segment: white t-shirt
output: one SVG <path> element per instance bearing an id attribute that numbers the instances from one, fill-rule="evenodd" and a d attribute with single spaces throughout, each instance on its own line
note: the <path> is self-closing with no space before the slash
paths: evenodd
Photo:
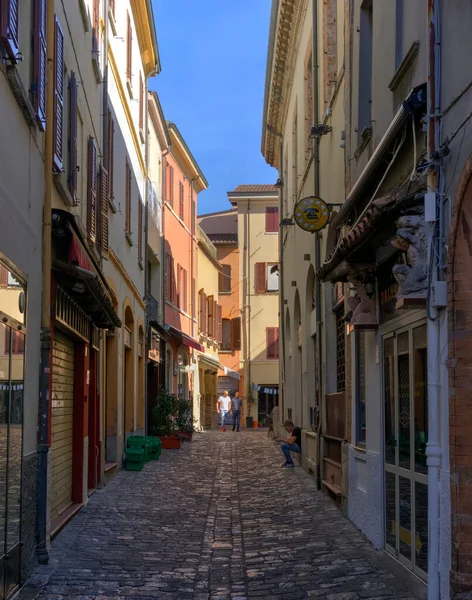
<path id="1" fill-rule="evenodd" d="M 223 395 L 219 397 L 219 406 L 220 410 L 224 410 L 228 411 L 229 409 L 230 404 L 231 400 L 229 396 L 224 397 Z"/>

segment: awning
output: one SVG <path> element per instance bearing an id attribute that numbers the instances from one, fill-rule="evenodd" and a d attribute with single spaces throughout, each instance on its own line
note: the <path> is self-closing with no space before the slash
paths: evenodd
<path id="1" fill-rule="evenodd" d="M 218 361 L 212 357 L 211 357 L 206 354 L 199 354 L 198 357 L 199 362 L 203 362 L 207 364 L 209 366 L 216 369 L 220 368 L 220 365 Z"/>
<path id="2" fill-rule="evenodd" d="M 223 370 L 225 375 L 237 380 L 240 380 L 240 374 L 235 371 L 230 369 L 226 367 L 223 367 Z"/>
<path id="3" fill-rule="evenodd" d="M 168 333 L 177 340 L 181 343 L 186 346 L 197 350 L 204 353 L 204 346 L 202 345 L 196 340 L 190 336 L 187 335 L 170 325 L 166 325 L 165 328 Z"/>

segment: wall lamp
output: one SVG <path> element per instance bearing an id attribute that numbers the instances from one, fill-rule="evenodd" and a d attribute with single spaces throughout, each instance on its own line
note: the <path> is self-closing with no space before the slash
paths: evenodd
<path id="1" fill-rule="evenodd" d="M 280 225 L 281 228 L 289 226 L 293 226 L 295 224 L 292 219 L 293 218 L 286 218 L 282 219 L 279 225 Z"/>
<path id="2" fill-rule="evenodd" d="M 331 132 L 332 131 L 332 127 L 325 124 L 319 124 L 312 127 L 309 137 L 311 139 L 315 139 L 327 134 Z"/>

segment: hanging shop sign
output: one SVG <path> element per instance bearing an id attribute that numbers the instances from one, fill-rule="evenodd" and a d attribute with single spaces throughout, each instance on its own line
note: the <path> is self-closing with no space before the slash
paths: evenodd
<path id="1" fill-rule="evenodd" d="M 320 198 L 315 196 L 311 196 L 301 199 L 296 203 L 294 211 L 294 220 L 299 227 L 305 231 L 314 232 L 322 230 L 329 222 L 330 211 L 328 205 Z"/>
<path id="2" fill-rule="evenodd" d="M 151 333 L 150 348 L 148 352 L 148 358 L 154 362 L 159 363 L 161 359 L 160 356 L 160 338 L 157 332 L 154 328 L 151 328 Z"/>

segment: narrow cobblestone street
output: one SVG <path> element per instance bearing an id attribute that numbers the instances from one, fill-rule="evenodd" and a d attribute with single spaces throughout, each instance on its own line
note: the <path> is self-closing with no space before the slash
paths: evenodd
<path id="1" fill-rule="evenodd" d="M 267 442 L 265 432 L 244 431 L 239 434 L 228 431 L 199 434 L 179 451 L 164 451 L 161 460 L 147 464 L 142 472 L 122 472 L 104 489 L 96 492 L 88 505 L 53 541 L 50 565 L 39 567 L 18 596 L 18 600 L 109 599 L 118 598 L 147 600 L 163 598 L 186 599 L 228 598 L 233 599 L 258 598 L 350 600 L 371 599 L 426 598 L 426 587 L 382 552 L 377 552 L 323 495 L 317 492 L 313 479 L 300 468 L 280 469 L 281 458 L 277 444 Z"/>

